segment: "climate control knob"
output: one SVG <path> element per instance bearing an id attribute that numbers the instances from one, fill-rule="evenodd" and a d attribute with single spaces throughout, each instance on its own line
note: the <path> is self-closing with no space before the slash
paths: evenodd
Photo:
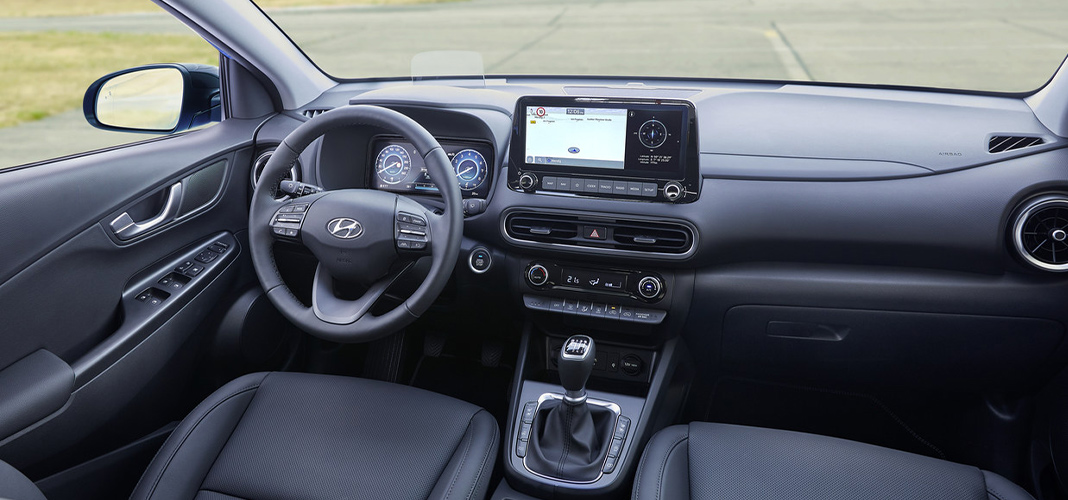
<path id="1" fill-rule="evenodd" d="M 638 282 L 638 294 L 647 299 L 652 299 L 658 297 L 663 290 L 663 283 L 660 278 L 653 276 L 645 276 Z"/>
<path id="2" fill-rule="evenodd" d="M 549 278 L 548 271 L 542 264 L 534 264 L 527 270 L 526 277 L 530 284 L 536 286 L 541 286 L 546 284 Z"/>

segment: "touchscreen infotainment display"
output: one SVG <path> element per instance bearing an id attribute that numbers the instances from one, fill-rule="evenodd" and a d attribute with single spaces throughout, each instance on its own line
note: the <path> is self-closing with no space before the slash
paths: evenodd
<path id="1" fill-rule="evenodd" d="M 683 178 L 684 149 L 687 120 L 687 107 L 651 104 L 605 103 L 585 105 L 575 101 L 573 105 L 557 106 L 527 104 L 523 106 L 523 146 L 524 163 L 532 168 L 558 171 L 563 167 L 571 169 L 589 169 L 609 175 L 679 179 Z"/>
<path id="2" fill-rule="evenodd" d="M 580 167 L 623 169 L 625 165 L 625 155 L 627 120 L 627 110 L 606 108 L 574 108 L 527 106 L 528 119 L 525 152 L 528 164 L 566 165 Z"/>

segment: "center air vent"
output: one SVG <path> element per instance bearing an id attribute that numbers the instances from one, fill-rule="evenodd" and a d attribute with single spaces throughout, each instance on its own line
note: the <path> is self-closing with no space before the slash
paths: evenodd
<path id="1" fill-rule="evenodd" d="M 1031 201 L 1026 204 L 1015 221 L 1013 228 L 1014 246 L 1022 258 L 1030 264 L 1040 269 L 1058 272 L 1068 271 L 1068 196 L 1059 194 L 1044 196 Z"/>
<path id="2" fill-rule="evenodd" d="M 1043 144 L 1044 140 L 1040 137 L 1026 136 L 992 136 L 988 143 L 988 153 L 999 153 L 1026 148 Z"/>
<path id="3" fill-rule="evenodd" d="M 254 189 L 264 168 L 276 149 L 272 148 L 262 152 L 254 161 L 251 170 L 251 181 Z M 299 160 L 297 160 L 281 180 L 293 180 L 300 181 L 301 177 L 300 173 L 301 169 Z"/>
<path id="4" fill-rule="evenodd" d="M 633 255 L 642 254 L 673 258 L 685 258 L 694 250 L 695 233 L 690 225 L 679 222 L 655 221 L 588 216 L 554 212 L 534 212 L 520 211 L 507 214 L 504 220 L 504 230 L 509 240 L 524 246 L 570 247 L 584 253 L 623 253 Z"/>

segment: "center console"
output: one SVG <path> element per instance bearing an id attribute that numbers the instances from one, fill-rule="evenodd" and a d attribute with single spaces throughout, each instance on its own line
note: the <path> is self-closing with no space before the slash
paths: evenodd
<path id="1" fill-rule="evenodd" d="M 520 97 L 514 110 L 506 186 L 531 202 L 515 204 L 499 212 L 502 239 L 521 250 L 503 259 L 512 292 L 527 315 L 516 368 L 509 421 L 503 432 L 505 478 L 493 495 L 494 500 L 521 500 L 559 498 L 622 498 L 627 496 L 644 444 L 655 431 L 673 422 L 681 408 L 693 369 L 680 337 L 694 286 L 694 272 L 682 263 L 695 256 L 699 235 L 694 224 L 682 217 L 649 215 L 642 203 L 681 204 L 698 200 L 700 183 L 694 106 L 687 101 L 550 96 Z"/>

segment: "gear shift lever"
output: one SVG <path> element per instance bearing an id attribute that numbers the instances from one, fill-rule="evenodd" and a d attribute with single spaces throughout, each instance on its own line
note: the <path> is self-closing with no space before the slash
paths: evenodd
<path id="1" fill-rule="evenodd" d="M 577 482 L 591 482 L 597 479 L 600 475 L 612 442 L 616 418 L 616 413 L 602 405 L 588 402 L 585 386 L 593 370 L 596 352 L 593 339 L 584 335 L 575 335 L 566 340 L 559 353 L 558 369 L 564 393 L 563 399 L 549 399 L 540 404 L 533 421 L 527 452 L 524 463 L 532 472 L 548 477 Z"/>
<path id="2" fill-rule="evenodd" d="M 594 361 L 596 353 L 593 339 L 584 335 L 574 335 L 563 344 L 559 357 L 558 368 L 562 387 L 565 389 L 564 402 L 571 405 L 584 404 L 587 398 L 585 387 L 594 367 Z"/>

